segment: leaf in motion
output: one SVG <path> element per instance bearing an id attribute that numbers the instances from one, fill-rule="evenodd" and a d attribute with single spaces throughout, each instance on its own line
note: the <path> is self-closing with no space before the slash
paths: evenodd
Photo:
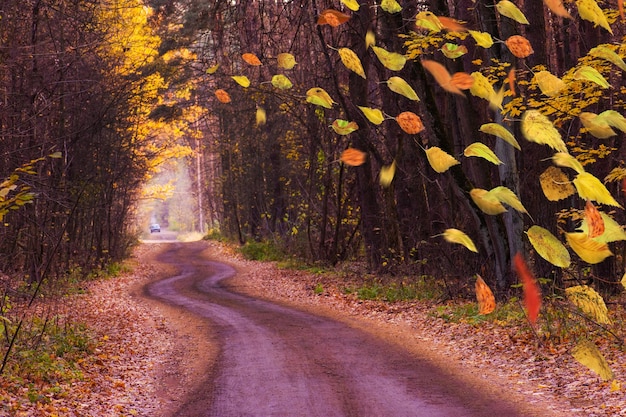
<path id="1" fill-rule="evenodd" d="M 601 204 L 604 204 L 621 208 L 621 205 L 613 198 L 608 190 L 601 181 L 591 174 L 587 172 L 580 173 L 574 178 L 573 183 L 580 197 L 584 199 L 595 201 Z"/>
<path id="2" fill-rule="evenodd" d="M 437 16 L 431 12 L 427 11 L 423 11 L 418 13 L 415 17 L 415 24 L 417 27 L 425 29 L 435 33 L 439 32 L 443 29 L 443 25 Z"/>
<path id="3" fill-rule="evenodd" d="M 552 264 L 558 267 L 565 268 L 569 267 L 571 263 L 571 258 L 567 249 L 551 232 L 546 229 L 536 225 L 532 225 L 526 233 L 532 246 L 541 257 Z"/>
<path id="4" fill-rule="evenodd" d="M 566 88 L 567 84 L 558 77 L 554 75 L 548 71 L 540 71 L 535 74 L 533 78 L 533 82 L 536 82 L 543 94 L 549 97 L 552 97 L 556 95 L 561 91 Z"/>
<path id="5" fill-rule="evenodd" d="M 552 11 L 552 13 L 558 16 L 565 18 L 570 18 L 571 20 L 572 16 L 569 13 L 565 8 L 563 4 L 562 0 L 544 0 L 544 4 Z"/>
<path id="6" fill-rule="evenodd" d="M 462 91 L 455 86 L 451 84 L 452 77 L 447 70 L 443 65 L 435 61 L 429 60 L 424 60 L 420 62 L 424 68 L 434 77 L 436 82 L 444 89 L 449 92 L 457 94 L 463 95 Z"/>
<path id="7" fill-rule="evenodd" d="M 601 214 L 591 201 L 587 200 L 585 207 L 584 214 L 584 218 L 587 223 L 588 229 L 587 233 L 590 238 L 595 238 L 601 235 L 605 232 L 605 228 L 604 221 Z"/>
<path id="8" fill-rule="evenodd" d="M 450 85 L 457 88 L 461 90 L 467 90 L 471 88 L 474 82 L 474 78 L 471 75 L 464 72 L 458 72 L 453 74 L 450 81 Z"/>
<path id="9" fill-rule="evenodd" d="M 441 51 L 448 59 L 455 59 L 460 57 L 468 53 L 468 48 L 463 45 L 459 45 L 452 43 L 446 43 L 441 47 Z"/>
<path id="10" fill-rule="evenodd" d="M 517 149 L 522 150 L 519 144 L 511 132 L 503 126 L 496 123 L 488 123 L 482 125 L 479 130 L 482 132 L 496 136 L 502 139 Z"/>
<path id="11" fill-rule="evenodd" d="M 348 48 L 343 47 L 338 50 L 342 62 L 347 68 L 363 78 L 366 79 L 366 76 L 361 62 L 359 58 L 355 52 Z"/>
<path id="12" fill-rule="evenodd" d="M 466 147 L 464 151 L 464 156 L 469 157 L 480 157 L 496 165 L 499 165 L 503 163 L 491 149 L 484 144 L 479 142 L 474 142 Z"/>
<path id="13" fill-rule="evenodd" d="M 523 285 L 523 301 L 529 320 L 532 324 L 536 324 L 536 323 L 541 306 L 541 292 L 538 284 L 533 274 L 528 267 L 525 260 L 519 252 L 514 257 L 514 267 Z"/>
<path id="14" fill-rule="evenodd" d="M 214 74 L 218 69 L 220 65 L 221 64 L 215 64 L 206 70 L 206 73 L 209 74 Z"/>
<path id="15" fill-rule="evenodd" d="M 438 147 L 431 147 L 425 150 L 428 161 L 431 166 L 436 172 L 441 173 L 445 172 L 451 167 L 460 163 L 460 162 L 450 155 Z"/>
<path id="16" fill-rule="evenodd" d="M 513 96 L 516 96 L 515 86 L 516 76 L 516 71 L 514 67 L 512 67 L 509 71 L 505 80 L 505 82 L 508 82 L 509 88 Z"/>
<path id="17" fill-rule="evenodd" d="M 366 162 L 366 153 L 361 151 L 354 148 L 348 148 L 343 151 L 340 160 L 347 165 L 352 166 L 359 166 Z"/>
<path id="18" fill-rule="evenodd" d="M 481 47 L 487 49 L 492 47 L 494 42 L 492 37 L 490 33 L 471 30 L 469 30 L 470 35 L 473 37 L 477 45 Z"/>
<path id="19" fill-rule="evenodd" d="M 481 276 L 477 274 L 477 279 L 475 283 L 475 291 L 479 307 L 479 315 L 485 315 L 489 314 L 495 310 L 496 306 L 496 302 L 493 293 L 489 287 L 484 281 Z"/>
<path id="20" fill-rule="evenodd" d="M 410 85 L 403 79 L 396 76 L 394 76 L 389 78 L 386 82 L 390 90 L 396 93 L 404 96 L 414 101 L 419 101 L 419 98 L 416 93 Z"/>
<path id="21" fill-rule="evenodd" d="M 600 324 L 611 324 L 606 305 L 601 295 L 592 288 L 586 285 L 577 285 L 565 289 L 566 297 L 581 310 L 585 314 Z"/>
<path id="22" fill-rule="evenodd" d="M 292 54 L 288 53 L 280 53 L 277 57 L 277 63 L 279 67 L 288 70 L 292 69 L 297 63 L 294 56 Z"/>
<path id="23" fill-rule="evenodd" d="M 580 174 L 585 171 L 585 170 L 581 163 L 573 156 L 568 153 L 562 152 L 558 152 L 553 155 L 552 159 L 555 165 L 562 167 L 567 167 L 572 169 Z"/>
<path id="24" fill-rule="evenodd" d="M 376 37 L 374 32 L 370 30 L 368 30 L 365 37 L 365 43 L 366 49 L 370 47 L 370 46 L 374 46 L 376 43 Z"/>
<path id="25" fill-rule="evenodd" d="M 323 89 L 319 87 L 313 87 L 307 91 L 306 96 L 306 101 L 310 103 L 324 107 L 330 109 L 335 103 L 327 92 Z"/>
<path id="26" fill-rule="evenodd" d="M 626 131 L 626 120 L 619 112 L 612 110 L 608 110 L 598 114 L 590 112 L 582 112 L 578 115 L 587 132 L 600 139 L 605 139 L 617 134 L 611 127 L 615 127 L 622 131 Z"/>
<path id="27" fill-rule="evenodd" d="M 614 376 L 613 373 L 608 363 L 596 345 L 590 341 L 586 340 L 578 343 L 572 350 L 572 356 L 580 363 L 600 376 L 605 381 L 613 380 Z"/>
<path id="28" fill-rule="evenodd" d="M 292 88 L 293 85 L 289 78 L 282 74 L 277 74 L 272 77 L 272 78 L 271 82 L 273 86 L 280 89 L 285 90 Z"/>
<path id="29" fill-rule="evenodd" d="M 549 119 L 537 110 L 532 109 L 524 112 L 521 123 L 521 129 L 524 136 L 528 141 L 547 145 L 559 152 L 567 152 L 567 148 L 558 131 Z"/>
<path id="30" fill-rule="evenodd" d="M 498 12 L 502 15 L 512 19 L 522 24 L 529 24 L 528 20 L 518 7 L 515 4 L 508 0 L 502 0 L 496 4 L 496 8 Z"/>
<path id="31" fill-rule="evenodd" d="M 527 214 L 527 211 L 520 201 L 516 194 L 508 188 L 504 186 L 498 186 L 489 191 L 489 194 L 495 197 L 499 201 L 511 207 L 517 211 L 523 213 Z"/>
<path id="32" fill-rule="evenodd" d="M 506 39 L 505 44 L 513 55 L 519 58 L 525 58 L 534 53 L 534 51 L 530 43 L 527 39 L 520 35 L 514 35 Z M 503 0 L 501 1 L 507 1 Z"/>
<path id="33" fill-rule="evenodd" d="M 332 27 L 336 27 L 340 25 L 345 23 L 350 20 L 350 16 L 336 10 L 331 9 L 327 9 L 322 12 L 318 18 L 317 25 L 323 25 L 327 24 Z"/>
<path id="34" fill-rule="evenodd" d="M 500 92 L 496 92 L 493 87 L 488 78 L 484 76 L 481 72 L 477 71 L 470 74 L 474 80 L 474 82 L 470 89 L 470 93 L 475 96 L 487 100 L 492 108 L 496 108 L 502 110 L 503 90 L 500 90 Z"/>
<path id="35" fill-rule="evenodd" d="M 468 30 L 464 24 L 460 21 L 456 19 L 450 17 L 444 16 L 437 16 L 442 25 L 444 29 L 453 32 L 464 32 Z"/>
<path id="36" fill-rule="evenodd" d="M 230 95 L 224 90 L 223 89 L 219 89 L 214 92 L 217 99 L 222 103 L 230 103 L 231 101 Z"/>
<path id="37" fill-rule="evenodd" d="M 256 124 L 257 126 L 261 126 L 266 124 L 266 112 L 263 108 L 259 107 L 258 107 L 256 111 Z"/>
<path id="38" fill-rule="evenodd" d="M 406 111 L 399 114 L 395 119 L 398 124 L 403 131 L 409 134 L 415 134 L 419 133 L 424 130 L 424 126 L 419 116 L 414 113 L 409 111 Z"/>
<path id="39" fill-rule="evenodd" d="M 567 176 L 561 169 L 550 165 L 540 176 L 540 184 L 543 192 L 547 199 L 551 201 L 558 201 L 566 198 L 577 192 Z"/>
<path id="40" fill-rule="evenodd" d="M 388 69 L 395 71 L 399 71 L 403 69 L 405 65 L 406 61 L 406 57 L 404 55 L 394 52 L 390 52 L 381 47 L 373 46 L 372 45 L 372 49 L 381 63 Z"/>
<path id="41" fill-rule="evenodd" d="M 250 85 L 250 81 L 247 76 L 232 76 L 231 78 L 241 86 L 245 88 L 249 87 Z"/>
<path id="42" fill-rule="evenodd" d="M 381 110 L 374 108 L 359 106 L 358 107 L 363 113 L 368 120 L 372 123 L 376 125 L 380 125 L 384 120 L 384 116 Z"/>
<path id="43" fill-rule="evenodd" d="M 575 253 L 584 261 L 590 264 L 596 264 L 601 262 L 608 257 L 613 255 L 606 243 L 603 243 L 590 238 L 586 233 L 566 233 L 566 240 Z"/>
<path id="44" fill-rule="evenodd" d="M 574 74 L 574 78 L 578 80 L 584 80 L 593 82 L 598 85 L 603 89 L 607 89 L 611 87 L 607 80 L 594 68 L 586 65 L 583 65 L 576 70 Z"/>
<path id="45" fill-rule="evenodd" d="M 491 215 L 496 215 L 501 214 L 506 212 L 507 210 L 497 198 L 486 190 L 478 188 L 475 188 L 470 191 L 470 196 L 479 209 L 486 214 Z"/>
<path id="46" fill-rule="evenodd" d="M 355 131 L 359 128 L 356 122 L 339 119 L 336 119 L 331 126 L 336 133 L 340 135 L 347 135 Z"/>
<path id="47" fill-rule="evenodd" d="M 600 26 L 608 31 L 609 33 L 613 34 L 607 19 L 603 11 L 599 6 L 595 0 L 577 0 L 576 3 L 580 17 L 583 19 L 594 23 L 594 27 Z"/>
<path id="48" fill-rule="evenodd" d="M 624 288 L 625 290 L 626 288 L 626 273 L 625 273 L 622 278 L 620 282 Z"/>
<path id="49" fill-rule="evenodd" d="M 353 11 L 358 11 L 360 7 L 360 5 L 357 0 L 341 0 L 341 3 L 345 5 L 348 8 Z"/>
<path id="50" fill-rule="evenodd" d="M 617 241 L 626 240 L 626 233 L 622 227 L 612 217 L 605 213 L 600 212 L 604 226 L 605 230 L 602 234 L 593 239 L 597 241 L 603 243 L 608 243 Z M 579 228 L 583 233 L 589 234 L 589 227 L 587 223 L 586 219 L 583 219 Z"/>
<path id="51" fill-rule="evenodd" d="M 600 58 L 610 62 L 614 64 L 624 71 L 626 71 L 626 64 L 622 58 L 607 44 L 602 44 L 604 45 L 599 45 L 591 49 L 588 53 L 588 55 Z"/>
<path id="52" fill-rule="evenodd" d="M 255 54 L 251 53 L 245 53 L 243 54 L 242 55 L 242 59 L 247 63 L 250 65 L 255 66 L 261 66 L 262 64 L 258 57 Z"/>
<path id="53" fill-rule="evenodd" d="M 461 244 L 469 250 L 473 252 L 478 253 L 478 251 L 474 243 L 469 236 L 462 231 L 454 228 L 449 228 L 444 231 L 443 236 L 447 242 Z"/>
<path id="54" fill-rule="evenodd" d="M 381 185 L 385 188 L 389 187 L 395 175 L 396 167 L 396 161 L 394 160 L 392 164 L 382 167 L 379 176 L 379 181 Z"/>
<path id="55" fill-rule="evenodd" d="M 382 0 L 380 4 L 380 7 L 385 11 L 389 13 L 394 14 L 399 12 L 403 9 L 402 8 L 399 3 L 395 0 Z"/>

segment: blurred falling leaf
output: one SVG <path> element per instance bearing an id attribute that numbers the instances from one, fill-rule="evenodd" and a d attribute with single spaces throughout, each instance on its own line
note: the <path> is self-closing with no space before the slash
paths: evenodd
<path id="1" fill-rule="evenodd" d="M 422 60 L 421 63 L 424 68 L 434 77 L 436 82 L 444 89 L 449 92 L 461 95 L 463 95 L 462 91 L 457 87 L 451 84 L 452 78 L 447 69 L 441 64 L 435 61 L 429 60 Z"/>
<path id="2" fill-rule="evenodd" d="M 532 324 L 536 324 L 536 323 L 541 306 L 541 292 L 538 284 L 534 276 L 528 267 L 525 260 L 519 252 L 514 257 L 514 267 L 523 285 L 523 295 L 524 293 L 523 301 L 529 320 Z"/>
<path id="3" fill-rule="evenodd" d="M 479 307 L 479 315 L 485 315 L 489 314 L 495 310 L 496 306 L 496 302 L 493 293 L 489 287 L 484 281 L 481 276 L 477 274 L 477 279 L 475 283 L 475 291 Z"/>
<path id="4" fill-rule="evenodd" d="M 514 67 L 512 67 L 509 71 L 505 80 L 505 82 L 508 82 L 509 86 L 509 88 L 513 96 L 516 96 L 515 86 L 516 76 L 516 71 Z"/>
<path id="5" fill-rule="evenodd" d="M 403 79 L 396 76 L 394 76 L 389 78 L 386 82 L 391 91 L 395 92 L 408 98 L 414 101 L 419 101 L 419 98 L 416 93 L 410 85 Z"/>
<path id="6" fill-rule="evenodd" d="M 360 7 L 360 6 L 357 0 L 341 0 L 341 3 L 345 5 L 348 8 L 353 11 L 358 11 Z"/>
<path id="7" fill-rule="evenodd" d="M 527 214 L 527 211 L 520 201 L 516 194 L 508 188 L 504 186 L 498 186 L 489 191 L 489 194 L 493 196 L 503 203 L 511 207 L 517 211 L 523 213 Z"/>
<path id="8" fill-rule="evenodd" d="M 376 125 L 380 125 L 384 120 L 384 116 L 381 110 L 373 108 L 368 107 L 358 106 L 358 107 L 369 121 Z"/>
<path id="9" fill-rule="evenodd" d="M 608 243 L 617 241 L 626 240 L 626 233 L 622 227 L 610 216 L 604 212 L 600 212 L 604 226 L 605 230 L 602 234 L 594 238 L 594 240 L 604 243 Z M 584 218 L 579 228 L 583 233 L 589 234 L 589 227 L 586 220 Z"/>
<path id="10" fill-rule="evenodd" d="M 503 163 L 491 149 L 482 143 L 478 142 L 474 142 L 466 147 L 464 151 L 464 156 L 469 157 L 480 157 L 496 165 L 499 165 Z"/>
<path id="11" fill-rule="evenodd" d="M 514 35 L 506 39 L 505 44 L 513 55 L 519 58 L 525 58 L 534 53 L 534 51 L 530 43 L 527 39 L 520 35 Z M 501 1 L 507 1 L 503 0 Z"/>
<path id="12" fill-rule="evenodd" d="M 586 65 L 583 65 L 576 70 L 574 74 L 574 78 L 578 80 L 584 80 L 593 82 L 602 88 L 606 89 L 611 87 L 607 80 L 594 68 Z"/>
<path id="13" fill-rule="evenodd" d="M 551 159 L 552 159 L 555 165 L 562 167 L 567 167 L 572 169 L 578 173 L 581 173 L 585 171 L 581 163 L 573 156 L 568 153 L 562 152 L 558 152 L 553 155 Z"/>
<path id="14" fill-rule="evenodd" d="M 365 37 L 365 41 L 366 49 L 370 47 L 370 46 L 374 46 L 376 43 L 376 39 L 374 31 L 368 30 Z"/>
<path id="15" fill-rule="evenodd" d="M 336 10 L 331 9 L 327 9 L 322 12 L 318 18 L 317 25 L 323 25 L 327 24 L 332 27 L 336 27 L 350 20 L 350 16 Z"/>
<path id="16" fill-rule="evenodd" d="M 280 74 L 278 74 L 273 76 L 271 82 L 273 86 L 280 89 L 285 90 L 292 88 L 293 85 L 289 78 L 284 75 Z"/>
<path id="17" fill-rule="evenodd" d="M 604 204 L 621 208 L 621 206 L 611 195 L 607 188 L 593 175 L 587 172 L 580 173 L 574 178 L 573 183 L 580 197 L 584 199 L 595 201 L 601 204 Z"/>
<path id="18" fill-rule="evenodd" d="M 399 114 L 395 119 L 396 121 L 403 131 L 409 134 L 415 134 L 419 133 L 424 130 L 424 126 L 419 116 L 409 111 L 406 111 Z"/>
<path id="19" fill-rule="evenodd" d="M 586 285 L 577 285 L 565 289 L 565 293 L 568 299 L 580 309 L 585 314 L 600 324 L 606 324 L 610 325 L 612 323 L 609 317 L 606 305 L 601 295 L 592 288 Z"/>
<path id="20" fill-rule="evenodd" d="M 217 64 L 212 66 L 206 70 L 207 74 L 214 74 L 218 69 L 220 65 L 221 64 Z"/>
<path id="21" fill-rule="evenodd" d="M 231 78 L 241 86 L 245 88 L 249 87 L 250 85 L 250 81 L 247 76 L 232 76 Z"/>
<path id="22" fill-rule="evenodd" d="M 306 101 L 310 103 L 324 107 L 330 109 L 335 103 L 327 92 L 323 88 L 315 87 L 308 90 L 306 94 Z"/>
<path id="23" fill-rule="evenodd" d="M 257 126 L 261 126 L 266 124 L 266 113 L 264 109 L 260 107 L 258 107 L 256 111 L 256 124 Z"/>
<path id="24" fill-rule="evenodd" d="M 279 67 L 288 70 L 292 69 L 297 63 L 294 56 L 292 54 L 288 53 L 280 53 L 277 57 L 277 63 Z"/>
<path id="25" fill-rule="evenodd" d="M 434 170 L 439 173 L 443 173 L 453 166 L 459 164 L 459 161 L 438 147 L 431 147 L 425 150 L 427 157 L 429 163 Z"/>
<path id="26" fill-rule="evenodd" d="M 590 238 L 586 233 L 566 233 L 566 240 L 575 253 L 584 261 L 590 264 L 596 264 L 601 262 L 608 257 L 613 255 L 606 243 L 603 243 Z"/>
<path id="27" fill-rule="evenodd" d="M 569 267 L 571 263 L 570 255 L 567 249 L 551 232 L 546 229 L 536 225 L 532 225 L 526 233 L 532 246 L 541 257 L 552 264 L 558 267 L 565 268 Z"/>
<path id="28" fill-rule="evenodd" d="M 460 244 L 464 246 L 469 250 L 473 252 L 478 253 L 475 245 L 469 236 L 462 231 L 454 228 L 449 228 L 444 231 L 443 236 L 447 242 Z"/>
<path id="29" fill-rule="evenodd" d="M 533 82 L 536 82 L 543 94 L 549 97 L 552 97 L 556 95 L 562 90 L 566 88 L 566 84 L 558 77 L 554 75 L 548 71 L 540 71 L 536 72 L 533 78 Z"/>
<path id="30" fill-rule="evenodd" d="M 470 35 L 473 37 L 476 42 L 477 45 L 481 47 L 486 49 L 491 48 L 494 42 L 492 37 L 490 33 L 471 30 L 469 30 Z"/>
<path id="31" fill-rule="evenodd" d="M 602 44 L 604 45 L 599 45 L 591 49 L 588 53 L 588 55 L 604 59 L 614 64 L 624 71 L 626 71 L 626 64 L 622 58 L 607 44 Z"/>
<path id="32" fill-rule="evenodd" d="M 492 195 L 486 190 L 478 188 L 475 188 L 470 191 L 470 196 L 479 209 L 486 214 L 491 215 L 496 215 L 501 214 L 506 212 L 507 210 L 502 204 L 496 197 Z"/>
<path id="33" fill-rule="evenodd" d="M 556 167 L 550 166 L 540 175 L 540 183 L 543 192 L 547 199 L 551 201 L 558 201 L 568 197 L 575 193 L 576 190 L 565 173 L 560 169 Z"/>
<path id="34" fill-rule="evenodd" d="M 455 59 L 465 55 L 468 51 L 467 47 L 463 45 L 459 45 L 451 43 L 446 43 L 441 47 L 441 51 L 448 59 Z"/>
<path id="35" fill-rule="evenodd" d="M 402 8 L 399 3 L 395 0 L 382 0 L 380 4 L 380 7 L 385 11 L 389 13 L 394 14 L 399 12 L 403 9 Z"/>
<path id="36" fill-rule="evenodd" d="M 594 343 L 590 341 L 580 341 L 572 351 L 572 356 L 580 363 L 599 375 L 603 380 L 608 381 L 613 379 L 613 373 L 604 357 Z"/>
<path id="37" fill-rule="evenodd" d="M 603 234 L 605 230 L 604 222 L 601 214 L 591 201 L 587 200 L 585 207 L 584 214 L 585 214 L 584 218 L 587 223 L 588 227 L 587 235 L 591 238 L 595 238 Z"/>
<path id="38" fill-rule="evenodd" d="M 522 150 L 519 144 L 511 132 L 503 126 L 496 123 L 488 123 L 482 125 L 479 130 L 482 132 L 496 136 L 502 139 L 517 149 Z"/>
<path id="39" fill-rule="evenodd" d="M 359 128 L 356 122 L 339 119 L 336 119 L 331 126 L 336 133 L 340 135 L 347 135 L 355 131 Z"/>
<path id="40" fill-rule="evenodd" d="M 231 99 L 229 95 L 226 91 L 222 89 L 218 89 L 214 93 L 218 100 L 219 101 L 222 103 L 230 103 L 231 101 Z"/>
<path id="41" fill-rule="evenodd" d="M 626 119 L 619 113 L 613 110 L 608 110 L 598 114 L 590 112 L 582 112 L 578 115 L 587 132 L 598 138 L 603 139 L 608 138 L 617 134 L 611 127 L 615 127 L 622 131 L 626 132 Z"/>
<path id="42" fill-rule="evenodd" d="M 403 69 L 406 62 L 406 58 L 404 55 L 394 52 L 390 52 L 381 47 L 373 46 L 372 45 L 372 49 L 378 58 L 381 63 L 388 69 L 395 71 L 399 71 Z"/>
<path id="43" fill-rule="evenodd" d="M 524 112 L 521 122 L 521 130 L 525 138 L 529 141 L 540 144 L 544 144 L 549 146 L 557 151 L 567 153 L 567 148 L 562 139 L 560 134 L 549 119 L 537 110 L 532 109 Z"/>
<path id="44" fill-rule="evenodd" d="M 437 16 L 431 12 L 427 11 L 420 11 L 415 17 L 415 24 L 417 27 L 425 29 L 436 33 L 441 31 L 443 29 L 443 25 Z"/>
<path id="45" fill-rule="evenodd" d="M 467 90 L 471 88 L 474 82 L 474 78 L 471 75 L 464 72 L 458 72 L 453 74 L 450 81 L 450 85 L 459 89 L 463 90 Z"/>
<path id="46" fill-rule="evenodd" d="M 572 17 L 569 13 L 565 8 L 563 4 L 562 0 L 544 0 L 544 4 L 552 11 L 552 13 L 558 16 L 571 19 Z"/>
<path id="47" fill-rule="evenodd" d="M 610 33 L 613 34 L 609 24 L 607 18 L 604 13 L 595 0 L 577 0 L 576 3 L 580 17 L 583 19 L 594 23 L 594 27 L 599 26 L 605 29 Z"/>
<path id="48" fill-rule="evenodd" d="M 394 160 L 392 164 L 382 167 L 380 172 L 379 179 L 381 186 L 386 188 L 390 186 L 393 179 L 395 175 L 396 169 L 396 161 Z"/>
<path id="49" fill-rule="evenodd" d="M 461 22 L 453 18 L 445 16 L 437 16 L 442 25 L 444 29 L 453 32 L 464 32 L 468 30 L 465 25 Z"/>
<path id="50" fill-rule="evenodd" d="M 626 273 L 625 273 L 622 278 L 620 282 L 622 286 L 626 289 Z"/>
<path id="51" fill-rule="evenodd" d="M 488 101 L 491 107 L 496 108 L 501 110 L 502 108 L 503 92 L 502 88 L 499 93 L 495 91 L 493 87 L 488 78 L 484 76 L 481 72 L 477 71 L 470 74 L 474 80 L 474 82 L 470 89 L 470 93 L 475 96 L 482 98 Z"/>
<path id="52" fill-rule="evenodd" d="M 245 53 L 243 54 L 242 55 L 242 59 L 247 63 L 250 65 L 255 66 L 261 66 L 262 64 L 258 57 L 255 54 L 251 53 Z"/>
<path id="53" fill-rule="evenodd" d="M 502 15 L 512 19 L 522 24 L 529 24 L 528 20 L 518 7 L 509 0 L 502 0 L 496 4 L 496 8 L 498 12 Z"/>
<path id="54" fill-rule="evenodd" d="M 359 166 L 366 162 L 366 153 L 356 149 L 352 148 L 348 148 L 343 151 L 340 160 L 347 165 L 352 166 Z"/>
<path id="55" fill-rule="evenodd" d="M 366 77 L 362 64 L 359 58 L 355 52 L 348 48 L 343 47 L 338 49 L 341 60 L 345 67 L 349 69 L 365 79 Z"/>

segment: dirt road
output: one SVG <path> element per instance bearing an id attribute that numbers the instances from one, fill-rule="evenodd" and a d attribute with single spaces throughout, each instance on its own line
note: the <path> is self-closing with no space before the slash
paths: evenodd
<path id="1" fill-rule="evenodd" d="M 158 261 L 170 264 L 178 273 L 147 286 L 147 294 L 163 302 L 184 309 L 210 322 L 209 334 L 203 336 L 215 341 L 219 350 L 216 359 L 205 372 L 205 379 L 174 415 L 179 416 L 263 416 L 297 417 L 302 416 L 414 417 L 423 416 L 495 416 L 541 415 L 517 410 L 507 400 L 504 392 L 484 394 L 467 381 L 437 367 L 424 357 L 343 323 L 237 293 L 227 283 L 236 272 L 231 266 L 208 259 L 204 252 L 206 245 L 199 243 L 166 243 Z"/>

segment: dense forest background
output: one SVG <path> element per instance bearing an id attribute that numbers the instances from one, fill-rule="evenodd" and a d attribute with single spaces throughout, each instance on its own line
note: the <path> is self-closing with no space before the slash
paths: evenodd
<path id="1" fill-rule="evenodd" d="M 478 273 L 493 287 L 504 293 L 517 281 L 511 264 L 517 252 L 527 255 L 537 275 L 561 287 L 564 280 L 596 284 L 615 292 L 624 269 L 622 239 L 602 243 L 616 256 L 573 256 L 565 269 L 537 255 L 524 232 L 536 224 L 563 241 L 578 228 L 588 200 L 619 224 L 623 224 L 624 130 L 624 49 L 621 1 L 515 2 L 515 6 L 489 1 L 237 1 L 112 0 L 108 1 L 6 0 L 0 9 L 0 168 L 3 225 L 0 230 L 0 270 L 8 276 L 26 277 L 30 283 L 60 279 L 73 270 L 89 271 L 125 257 L 151 216 L 137 210 L 139 201 L 162 202 L 195 220 L 177 228 L 216 232 L 240 242 L 268 241 L 308 261 L 332 265 L 348 260 L 364 260 L 372 272 L 462 278 Z M 557 185 L 568 184 L 584 171 L 601 180 L 614 200 L 577 188 L 556 197 L 547 194 L 541 176 L 554 165 L 554 152 L 567 153 L 580 163 L 561 162 Z M 511 192 L 499 202 L 492 192 L 486 199 L 506 210 L 487 213 L 476 193 L 500 187 Z M 529 135 L 519 120 L 536 110 L 550 121 Z M 428 158 L 427 150 L 437 148 L 457 161 L 438 172 Z M 406 112 L 417 116 L 424 129 L 410 134 L 396 116 Z M 477 142 L 487 145 L 497 159 L 471 157 L 467 147 Z M 474 85 L 450 92 L 450 75 L 469 75 Z M 177 208 L 176 181 L 192 194 L 193 205 Z M 393 87 L 392 76 L 404 80 L 419 99 Z M 386 62 L 378 53 L 402 54 L 401 62 Z M 504 140 L 495 126 L 507 129 L 520 143 Z M 609 122 L 592 117 L 608 110 L 618 112 Z M 424 60 L 441 63 L 446 72 L 428 70 Z M 345 149 L 357 150 L 358 162 L 347 160 Z M 469 250 L 465 238 L 449 230 L 461 230 L 477 249 Z M 540 135 L 554 130 L 562 141 Z M 347 48 L 358 58 L 346 61 Z M 372 121 L 375 108 L 383 119 Z"/>

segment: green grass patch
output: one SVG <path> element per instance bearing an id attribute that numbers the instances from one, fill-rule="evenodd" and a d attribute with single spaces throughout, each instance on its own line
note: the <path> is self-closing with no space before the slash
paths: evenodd
<path id="1" fill-rule="evenodd" d="M 376 300 L 380 301 L 393 302 L 417 300 L 434 300 L 443 296 L 444 292 L 444 287 L 432 277 L 423 276 L 416 279 L 392 280 L 371 280 L 357 286 L 347 286 L 344 290 L 345 293 L 356 294 L 359 299 L 366 300 Z"/>
<path id="2" fill-rule="evenodd" d="M 276 245 L 271 242 L 262 242 L 250 241 L 238 249 L 241 254 L 248 260 L 265 261 L 280 261 L 285 259 L 286 255 Z"/>

